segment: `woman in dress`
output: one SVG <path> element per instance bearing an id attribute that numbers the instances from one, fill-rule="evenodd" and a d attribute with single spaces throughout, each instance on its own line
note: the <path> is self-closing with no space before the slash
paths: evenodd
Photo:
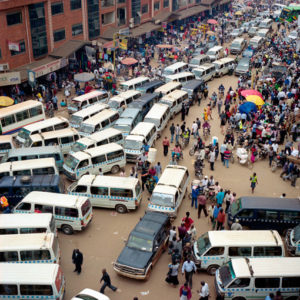
<path id="1" fill-rule="evenodd" d="M 192 290 L 188 287 L 188 283 L 184 283 L 184 285 L 180 287 L 180 300 L 190 300 L 192 296 L 191 291 Z"/>

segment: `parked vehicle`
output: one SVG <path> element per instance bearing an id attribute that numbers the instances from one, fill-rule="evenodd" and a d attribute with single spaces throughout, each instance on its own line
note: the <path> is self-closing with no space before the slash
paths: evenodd
<path id="1" fill-rule="evenodd" d="M 237 29 L 233 29 L 231 33 L 230 32 L 231 37 L 235 38 L 238 37 L 242 36 L 243 32 L 244 32 L 243 28 L 235 28 Z"/>
<path id="2" fill-rule="evenodd" d="M 286 234 L 285 239 L 285 244 L 287 248 L 288 252 L 291 256 L 300 256 L 300 224 L 298 225 L 292 229 L 289 229 Z"/>
<path id="3" fill-rule="evenodd" d="M 1 136 L 0 137 L 0 159 L 4 159 L 3 158 L 10 150 L 15 149 L 15 147 L 13 141 L 13 136 L 11 135 L 3 135 Z"/>
<path id="4" fill-rule="evenodd" d="M 135 90 L 139 87 L 145 84 L 146 83 L 150 82 L 150 79 L 147 77 L 143 76 L 139 76 L 139 77 L 125 81 L 120 83 L 120 87 L 123 92 L 130 90 Z"/>
<path id="5" fill-rule="evenodd" d="M 190 60 L 189 65 L 188 64 L 190 70 L 194 68 L 198 68 L 199 66 L 204 64 L 205 63 L 210 63 L 210 59 L 208 55 L 202 55 L 204 54 L 197 56 L 195 56 Z"/>
<path id="6" fill-rule="evenodd" d="M 202 80 L 205 82 L 206 82 L 213 79 L 215 75 L 216 69 L 215 64 L 211 63 L 207 63 L 202 65 L 197 68 L 193 69 L 192 72 L 194 73 L 197 80 Z"/>
<path id="7" fill-rule="evenodd" d="M 237 66 L 234 71 L 235 75 L 239 76 L 242 75 L 249 74 L 250 70 L 250 59 L 246 57 L 243 58 L 239 61 Z"/>
<path id="8" fill-rule="evenodd" d="M 248 32 L 249 37 L 253 37 L 256 36 L 257 30 L 258 32 L 258 27 L 253 26 L 253 27 L 250 28 Z"/>
<path id="9" fill-rule="evenodd" d="M 179 73 L 184 72 L 188 70 L 188 64 L 187 64 L 183 62 L 177 62 L 175 63 L 170 65 L 166 67 L 163 71 L 162 76 L 165 77 Z"/>
<path id="10" fill-rule="evenodd" d="M 220 59 L 224 57 L 224 50 L 222 46 L 215 46 L 212 48 L 210 48 L 206 54 L 208 55 L 211 61 L 212 62 L 216 60 Z"/>
<path id="11" fill-rule="evenodd" d="M 240 54 L 242 52 L 246 45 L 246 40 L 243 38 L 237 38 L 235 39 L 234 39 L 229 48 L 230 48 L 230 53 L 233 54 Z"/>
<path id="12" fill-rule="evenodd" d="M 154 92 L 154 93 L 149 94 L 145 94 L 141 96 L 138 100 L 136 100 L 128 105 L 128 108 L 137 108 L 139 109 L 142 116 L 142 118 L 143 120 L 146 114 L 147 114 L 154 104 L 158 102 L 159 100 L 159 93 Z"/>
<path id="13" fill-rule="evenodd" d="M 111 300 L 107 296 L 97 291 L 87 288 L 79 292 L 76 296 L 72 297 L 72 299 L 70 300 Z"/>
<path id="14" fill-rule="evenodd" d="M 163 85 L 165 83 L 161 80 L 155 79 L 155 80 L 148 82 L 136 88 L 136 90 L 142 93 L 142 94 L 153 93 L 155 90 L 156 89 Z"/>

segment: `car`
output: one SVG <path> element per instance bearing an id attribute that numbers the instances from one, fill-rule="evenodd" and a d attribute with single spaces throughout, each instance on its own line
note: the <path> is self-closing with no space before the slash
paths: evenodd
<path id="1" fill-rule="evenodd" d="M 80 292 L 70 300 L 110 300 L 110 298 L 103 294 L 97 291 L 87 288 Z"/>
<path id="2" fill-rule="evenodd" d="M 298 33 L 295 29 L 293 32 L 292 30 L 288 36 L 288 39 L 291 40 L 296 40 L 298 37 Z"/>
<path id="3" fill-rule="evenodd" d="M 249 38 L 250 37 L 254 37 L 256 34 L 258 30 L 258 27 L 255 26 L 251 27 L 248 31 Z"/>
<path id="4" fill-rule="evenodd" d="M 255 52 L 254 49 L 248 48 L 244 50 L 242 54 L 242 57 L 251 58 L 252 58 Z"/>
<path id="5" fill-rule="evenodd" d="M 247 74 L 250 70 L 250 59 L 246 57 L 243 58 L 239 61 L 237 66 L 234 71 L 235 75 L 239 76 L 240 75 Z"/>
<path id="6" fill-rule="evenodd" d="M 207 43 L 208 48 L 207 51 L 215 46 L 218 46 L 218 42 L 216 40 L 212 40 Z"/>
<path id="7" fill-rule="evenodd" d="M 170 222 L 170 216 L 164 213 L 148 211 L 140 220 L 139 222 L 131 232 L 125 246 L 113 266 L 114 270 L 120 275 L 135 279 L 144 280 L 149 278 L 152 268 L 158 260 L 162 253 L 167 248 L 169 236 Z"/>
<path id="8" fill-rule="evenodd" d="M 237 28 L 235 29 L 230 33 L 231 37 L 235 38 L 241 36 L 243 33 L 243 29 L 241 28 Z"/>
<path id="9" fill-rule="evenodd" d="M 193 57 L 198 56 L 202 54 L 205 54 L 209 48 L 208 48 L 207 44 L 203 45 L 205 44 L 200 44 L 195 50 L 192 55 Z"/>

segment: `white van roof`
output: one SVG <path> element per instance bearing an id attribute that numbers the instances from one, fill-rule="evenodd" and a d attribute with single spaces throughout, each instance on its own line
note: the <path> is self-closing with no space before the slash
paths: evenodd
<path id="1" fill-rule="evenodd" d="M 0 173 L 5 172 L 10 172 L 11 166 L 11 162 L 6 162 L 4 163 L 0 163 Z"/>
<path id="2" fill-rule="evenodd" d="M 182 90 L 177 90 L 177 89 L 172 92 L 166 95 L 162 98 L 162 100 L 173 101 L 174 101 L 181 97 L 185 95 L 189 95 L 188 94 L 186 91 Z"/>
<path id="3" fill-rule="evenodd" d="M 181 62 L 177 62 L 173 64 L 166 67 L 164 70 L 175 70 L 182 67 L 187 66 L 187 63 Z"/>
<path id="4" fill-rule="evenodd" d="M 256 42 L 260 41 L 262 38 L 263 37 L 258 36 L 254 36 L 254 37 L 250 39 L 250 44 L 251 42 L 251 41 Z"/>
<path id="5" fill-rule="evenodd" d="M 152 123 L 146 122 L 139 122 L 135 127 L 130 133 L 130 135 L 139 135 L 145 137 L 152 129 L 152 128 L 156 126 Z"/>
<path id="6" fill-rule="evenodd" d="M 138 183 L 138 179 L 133 177 L 122 177 L 98 175 L 84 175 L 79 179 L 78 184 L 79 185 L 94 186 L 103 186 L 115 188 L 127 188 L 131 189 L 133 187 Z"/>
<path id="7" fill-rule="evenodd" d="M 109 109 L 105 109 L 95 115 L 93 117 L 89 118 L 82 123 L 82 125 L 85 124 L 83 125 L 89 124 L 87 125 L 92 125 L 94 126 L 107 119 L 118 113 L 117 111 Z"/>
<path id="8" fill-rule="evenodd" d="M 178 89 L 183 85 L 179 82 L 175 82 L 171 81 L 172 82 L 169 82 L 161 86 L 155 90 L 156 93 L 160 93 L 160 92 L 164 93 L 175 88 Z"/>
<path id="9" fill-rule="evenodd" d="M 282 239 L 277 231 L 267 230 L 251 230 L 235 231 L 225 230 L 223 231 L 209 231 L 208 234 L 210 242 L 212 246 L 218 246 L 222 245 L 227 246 L 247 246 L 251 245 L 260 246 L 283 246 Z"/>
<path id="10" fill-rule="evenodd" d="M 133 85 L 137 83 L 139 83 L 146 80 L 150 81 L 150 78 L 145 76 L 139 76 L 139 77 L 131 79 L 127 81 L 124 81 L 119 84 L 124 85 Z"/>
<path id="11" fill-rule="evenodd" d="M 182 72 L 178 73 L 166 76 L 166 79 L 170 80 L 171 81 L 172 81 L 179 78 L 190 76 L 194 76 L 195 75 L 191 72 Z"/>
<path id="12" fill-rule="evenodd" d="M 94 133 L 89 136 L 81 138 L 77 141 L 77 143 L 81 143 L 86 145 L 88 146 L 95 143 L 96 142 L 101 141 L 109 137 L 114 136 L 118 134 L 122 134 L 122 132 L 112 127 L 111 127 L 100 131 L 98 131 Z"/>
<path id="13" fill-rule="evenodd" d="M 89 93 L 75 97 L 71 100 L 73 101 L 82 102 L 88 99 L 96 97 L 100 95 L 107 94 L 107 92 L 105 91 L 95 90 L 90 91 Z"/>
<path id="14" fill-rule="evenodd" d="M 55 159 L 52 157 L 48 158 L 44 158 L 24 160 L 19 161 L 15 161 L 11 162 L 11 167 L 12 171 L 16 171 L 23 170 L 28 168 L 33 169 L 41 167 L 47 167 L 56 166 Z"/>
<path id="15" fill-rule="evenodd" d="M 201 70 L 206 70 L 211 68 L 215 68 L 215 65 L 212 63 L 205 63 L 201 65 L 194 70 L 196 70 L 200 69 Z"/>
<path id="16" fill-rule="evenodd" d="M 149 119 L 156 119 L 157 117 L 160 118 L 169 108 L 170 107 L 166 104 L 159 103 L 155 103 L 145 117 L 144 120 Z"/>
<path id="17" fill-rule="evenodd" d="M 187 170 L 187 168 L 183 166 L 176 166 L 168 165 L 163 172 L 158 182 L 157 186 L 168 186 L 172 187 L 177 188 L 179 187 L 183 177 Z"/>
<path id="18" fill-rule="evenodd" d="M 263 257 L 265 258 L 237 258 L 232 260 L 231 263 L 233 267 L 234 272 L 237 278 L 244 277 L 276 277 L 285 276 L 290 277 L 299 276 L 300 272 L 300 258 L 288 257 L 269 258 Z M 249 266 L 250 266 L 252 270 L 251 272 Z"/>
<path id="19" fill-rule="evenodd" d="M 7 158 L 8 157 L 22 156 L 37 155 L 37 154 L 40 155 L 52 153 L 51 154 L 57 153 L 61 153 L 61 148 L 58 146 L 40 146 L 42 147 L 23 148 L 16 148 L 9 150 Z"/>
<path id="20" fill-rule="evenodd" d="M 171 186 L 157 185 L 156 185 L 153 191 L 154 192 L 158 193 L 171 195 L 175 195 L 177 191 L 177 189 Z"/>
<path id="21" fill-rule="evenodd" d="M 219 60 L 214 61 L 213 64 L 222 64 L 227 63 L 234 62 L 234 59 L 230 57 L 227 57 L 223 58 Z"/>
<path id="22" fill-rule="evenodd" d="M 1 214 L 0 217 L 0 228 L 15 228 L 20 227 L 29 228 L 38 224 L 42 227 L 45 226 L 49 225 L 50 222 L 52 218 L 53 217 L 51 213 L 45 213 L 41 214 L 35 213 L 29 214 L 25 213 L 27 214 Z"/>
<path id="23" fill-rule="evenodd" d="M 56 275 L 60 267 L 58 264 L 35 264 L 5 263 L 1 263 L 1 273 L 6 275 L 5 276 L 1 276 L 0 280 L 0 284 L 36 284 L 47 285 L 51 284 L 55 282 Z"/>
<path id="24" fill-rule="evenodd" d="M 32 131 L 40 130 L 47 127 L 52 125 L 53 126 L 60 123 L 65 122 L 69 124 L 69 122 L 66 118 L 59 116 L 57 117 L 55 117 L 43 120 L 23 127 L 25 129 L 31 132 Z"/>
<path id="25" fill-rule="evenodd" d="M 127 90 L 129 91 L 122 92 L 119 94 L 110 98 L 109 102 L 114 101 L 120 102 L 123 101 L 128 98 L 135 96 L 139 94 L 141 95 L 142 94 L 138 91 L 134 90 Z"/>
<path id="26" fill-rule="evenodd" d="M 235 38 L 232 42 L 231 44 L 236 43 L 242 43 L 245 39 L 240 37 L 239 38 Z"/>
<path id="27" fill-rule="evenodd" d="M 16 234 L 0 235 L 0 252 L 5 251 L 19 250 L 23 250 L 44 249 L 51 248 L 53 243 L 54 235 L 53 233 L 36 233 L 32 234 L 22 234 L 20 235 Z"/>
<path id="28" fill-rule="evenodd" d="M 76 208 L 80 207 L 88 198 L 87 197 L 71 195 L 47 192 L 33 191 L 26 195 L 21 202 L 39 203 L 51 205 L 67 207 Z"/>
<path id="29" fill-rule="evenodd" d="M 211 48 L 207 51 L 215 51 L 215 52 L 220 50 L 224 48 L 221 46 L 215 46 Z"/>
<path id="30" fill-rule="evenodd" d="M 108 109 L 109 107 L 109 105 L 108 104 L 100 103 L 96 103 L 83 109 L 74 113 L 71 117 L 72 118 L 74 116 L 78 117 L 82 117 L 83 118 L 92 114 L 96 112 L 99 112 L 105 109 Z"/>
<path id="31" fill-rule="evenodd" d="M 13 143 L 13 136 L 11 135 L 0 135 L 0 144 L 7 143 Z"/>
<path id="32" fill-rule="evenodd" d="M 67 128 L 63 129 L 54 131 L 46 132 L 38 134 L 35 134 L 31 136 L 32 141 L 38 141 L 42 139 L 60 138 L 72 135 L 72 136 L 76 134 L 78 135 L 78 131 L 76 129 L 72 128 Z"/>

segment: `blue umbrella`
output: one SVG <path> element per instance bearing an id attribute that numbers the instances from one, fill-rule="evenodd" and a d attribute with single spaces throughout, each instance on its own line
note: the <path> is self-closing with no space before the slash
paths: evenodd
<path id="1" fill-rule="evenodd" d="M 257 109 L 256 105 L 252 102 L 246 102 L 241 105 L 240 105 L 239 109 L 240 113 L 245 113 L 247 114 L 253 111 L 256 112 L 257 110 Z"/>

